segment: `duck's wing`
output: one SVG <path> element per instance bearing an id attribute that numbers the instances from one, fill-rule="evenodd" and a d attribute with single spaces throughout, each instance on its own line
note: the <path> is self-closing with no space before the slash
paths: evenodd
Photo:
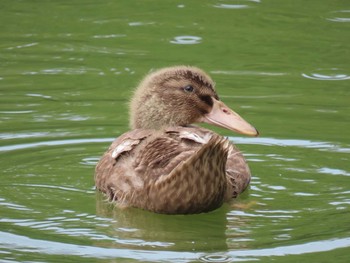
<path id="1" fill-rule="evenodd" d="M 108 195 L 109 199 L 112 200 L 114 199 L 114 195 L 115 181 L 119 181 L 115 178 L 116 175 L 124 173 L 125 168 L 122 167 L 118 164 L 123 156 L 128 156 L 130 151 L 134 150 L 143 140 L 152 135 L 152 130 L 141 129 L 137 129 L 126 133 L 115 139 L 101 158 L 96 166 L 95 171 L 95 184 L 98 189 Z"/>
<path id="2" fill-rule="evenodd" d="M 131 192 L 144 189 L 146 184 L 152 183 L 159 177 L 170 173 L 182 160 L 186 160 L 189 156 L 195 152 L 197 147 L 199 147 L 199 143 L 190 138 L 191 134 L 178 132 L 177 130 L 170 130 L 166 132 L 146 129 L 136 129 L 123 134 L 115 140 L 104 154 L 98 163 L 95 170 L 95 183 L 97 188 L 108 195 L 110 200 L 124 200 L 127 192 Z M 197 139 L 203 141 L 205 139 Z"/>

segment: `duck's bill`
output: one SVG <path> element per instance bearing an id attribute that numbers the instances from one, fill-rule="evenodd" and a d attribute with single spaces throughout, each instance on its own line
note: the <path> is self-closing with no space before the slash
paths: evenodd
<path id="1" fill-rule="evenodd" d="M 213 106 L 211 111 L 203 116 L 203 118 L 199 121 L 211 124 L 221 127 L 243 134 L 251 136 L 258 136 L 259 132 L 251 125 L 235 112 L 232 110 L 221 101 L 219 101 L 213 98 Z"/>

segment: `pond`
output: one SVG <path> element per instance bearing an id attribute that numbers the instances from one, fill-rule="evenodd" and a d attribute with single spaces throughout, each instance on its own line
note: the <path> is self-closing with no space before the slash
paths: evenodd
<path id="1" fill-rule="evenodd" d="M 1 168 L 0 197 L 0 262 L 235 262 L 239 261 L 316 262 L 348 262 L 350 243 L 350 106 L 349 101 L 350 89 L 350 4 L 346 1 L 285 0 L 137 1 L 35 1 L 5 0 L 0 3 L 0 139 Z M 215 81 L 220 99 L 260 130 L 260 137 L 248 138 L 223 129 L 210 127 L 236 144 L 247 158 L 253 177 L 249 189 L 233 202 L 209 213 L 193 215 L 160 215 L 137 209 L 120 209 L 106 202 L 104 196 L 94 190 L 94 167 L 113 139 L 128 130 L 128 103 L 133 90 L 144 75 L 157 68 L 181 64 L 198 66 L 208 72 Z"/>

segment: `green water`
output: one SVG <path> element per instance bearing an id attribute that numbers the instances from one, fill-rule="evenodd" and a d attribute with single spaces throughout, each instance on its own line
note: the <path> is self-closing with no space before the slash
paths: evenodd
<path id="1" fill-rule="evenodd" d="M 0 262 L 235 262 L 239 261 L 282 262 L 348 262 L 350 242 L 350 139 L 349 132 L 350 100 L 350 2 L 337 0 L 302 0 L 130 1 L 26 1 L 4 0 L 0 2 L 0 165 L 1 171 L 0 194 Z M 207 71 L 216 82 L 221 99 L 259 129 L 261 136 L 257 138 L 243 137 L 222 129 L 213 129 L 235 142 L 247 157 L 253 176 L 250 188 L 232 205 L 225 205 L 212 213 L 187 216 L 165 216 L 134 209 L 119 210 L 105 202 L 103 196 L 95 192 L 93 178 L 95 164 L 114 138 L 128 130 L 127 102 L 138 81 L 152 69 L 178 64 L 195 65 Z"/>

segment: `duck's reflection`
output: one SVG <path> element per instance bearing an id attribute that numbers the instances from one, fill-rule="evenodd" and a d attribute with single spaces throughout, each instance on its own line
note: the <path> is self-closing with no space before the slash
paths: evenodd
<path id="1" fill-rule="evenodd" d="M 229 249 L 245 248 L 247 245 L 245 241 L 250 232 L 245 230 L 247 222 L 246 219 L 228 217 L 229 213 L 232 209 L 232 206 L 226 205 L 212 212 L 192 215 L 167 215 L 154 213 L 134 208 L 120 208 L 106 201 L 105 197 L 101 193 L 97 193 L 96 203 L 97 215 L 101 217 L 113 219 L 108 227 L 106 235 L 116 242 L 108 242 L 108 246 L 116 247 L 152 249 L 162 250 L 183 251 L 203 251 L 207 252 L 226 251 Z"/>

